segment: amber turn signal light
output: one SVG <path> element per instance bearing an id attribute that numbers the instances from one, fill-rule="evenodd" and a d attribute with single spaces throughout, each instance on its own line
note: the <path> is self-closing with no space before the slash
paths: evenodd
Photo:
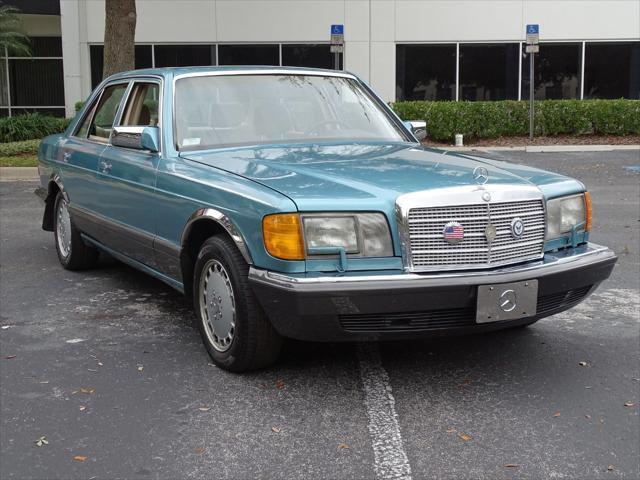
<path id="1" fill-rule="evenodd" d="M 301 260 L 305 259 L 304 246 L 300 218 L 298 214 L 274 214 L 263 217 L 263 237 L 265 247 L 268 253 L 274 257 L 286 260 Z"/>
<path id="2" fill-rule="evenodd" d="M 591 231 L 592 223 L 592 205 L 590 193 L 588 191 L 584 193 L 585 204 L 586 214 L 586 220 L 585 231 L 587 232 Z"/>

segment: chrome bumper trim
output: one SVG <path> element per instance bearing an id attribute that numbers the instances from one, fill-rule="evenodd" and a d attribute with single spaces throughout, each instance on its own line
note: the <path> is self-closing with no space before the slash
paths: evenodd
<path id="1" fill-rule="evenodd" d="M 391 275 L 388 271 L 372 272 L 347 272 L 343 274 L 329 275 L 325 273 L 292 275 L 278 273 L 250 266 L 249 277 L 251 281 L 269 285 L 278 288 L 305 291 L 325 287 L 333 287 L 337 289 L 381 289 L 397 287 L 415 288 L 472 285 L 488 283 L 505 283 L 540 277 L 609 261 L 615 261 L 617 257 L 613 251 L 606 247 L 591 243 L 547 254 L 541 260 L 493 270 L 466 272 L 452 272 L 437 274 L 423 274 L 399 272 Z"/>

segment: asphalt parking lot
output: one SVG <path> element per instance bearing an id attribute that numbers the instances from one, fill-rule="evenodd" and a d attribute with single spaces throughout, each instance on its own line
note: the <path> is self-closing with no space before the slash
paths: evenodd
<path id="1" fill-rule="evenodd" d="M 576 176 L 589 187 L 594 203 L 594 242 L 611 246 L 620 256 L 612 277 L 585 304 L 521 330 L 437 340 L 366 345 L 290 343 L 278 364 L 269 370 L 243 375 L 229 374 L 211 365 L 192 320 L 193 315 L 180 295 L 154 279 L 106 258 L 96 270 L 76 273 L 63 270 L 57 261 L 52 234 L 40 229 L 42 206 L 31 182 L 0 182 L 0 378 L 1 386 L 0 477 L 4 479 L 61 478 L 85 479 L 128 478 L 395 478 L 486 479 L 517 478 L 639 478 L 640 435 L 639 404 L 640 174 L 625 167 L 640 166 L 638 151 L 536 154 L 520 152 L 497 152 L 498 157 Z M 398 454 L 392 466 L 379 459 L 386 448 Z M 42 436 L 49 443 L 35 444 Z"/>

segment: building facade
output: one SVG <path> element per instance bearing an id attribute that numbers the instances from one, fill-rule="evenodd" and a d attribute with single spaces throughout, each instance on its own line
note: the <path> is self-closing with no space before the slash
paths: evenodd
<path id="1" fill-rule="evenodd" d="M 527 99 L 529 94 L 528 57 L 524 54 L 525 26 L 533 22 L 540 25 L 540 51 L 535 60 L 534 93 L 536 99 L 640 98 L 640 0 L 195 0 L 137 0 L 136 67 L 203 65 L 276 65 L 334 67 L 333 56 L 329 51 L 331 24 L 344 24 L 345 49 L 339 65 L 368 81 L 385 100 L 482 100 Z M 87 97 L 93 87 L 101 80 L 105 8 L 103 0 L 4 0 L 22 9 L 26 32 L 33 38 L 33 58 L 15 57 L 4 51 L 4 70 L 0 72 L 0 116 L 28 111 L 40 111 L 57 115 L 74 115 L 74 103 Z"/>

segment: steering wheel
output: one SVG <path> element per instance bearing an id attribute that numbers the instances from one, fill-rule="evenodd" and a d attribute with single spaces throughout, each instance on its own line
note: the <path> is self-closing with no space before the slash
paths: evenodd
<path id="1" fill-rule="evenodd" d="M 329 125 L 335 125 L 343 127 L 350 130 L 351 126 L 342 121 L 337 119 L 328 119 L 319 122 L 314 125 L 305 132 L 305 134 L 320 134 L 319 128 Z"/>

